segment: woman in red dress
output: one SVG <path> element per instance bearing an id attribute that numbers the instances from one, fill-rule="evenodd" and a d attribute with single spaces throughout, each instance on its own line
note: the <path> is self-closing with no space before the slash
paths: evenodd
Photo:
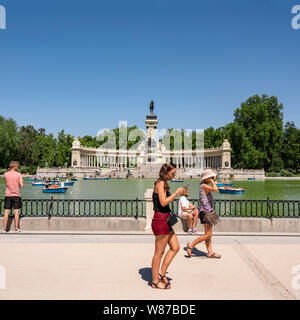
<path id="1" fill-rule="evenodd" d="M 163 164 L 159 173 L 159 177 L 154 184 L 153 197 L 153 203 L 154 215 L 152 221 L 152 230 L 155 236 L 155 250 L 152 262 L 152 288 L 163 289 L 170 289 L 170 283 L 165 275 L 168 267 L 180 248 L 178 240 L 176 235 L 172 228 L 167 223 L 167 219 L 170 215 L 171 210 L 169 205 L 175 198 L 183 193 L 183 188 L 179 188 L 171 196 L 169 186 L 167 182 L 173 179 L 176 173 L 176 166 L 172 163 L 167 164 Z M 160 273 L 159 271 L 163 254 L 168 243 L 170 248 L 164 257 Z"/>

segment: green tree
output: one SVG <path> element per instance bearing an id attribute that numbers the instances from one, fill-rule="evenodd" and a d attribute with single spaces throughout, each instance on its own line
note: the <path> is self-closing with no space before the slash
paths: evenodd
<path id="1" fill-rule="evenodd" d="M 38 165 L 38 159 L 35 158 L 34 153 L 34 147 L 38 133 L 36 129 L 33 126 L 29 125 L 27 126 L 21 126 L 19 130 L 20 140 L 20 162 L 25 164 L 28 165 Z"/>
<path id="2" fill-rule="evenodd" d="M 12 118 L 6 119 L 0 115 L 0 167 L 4 168 L 8 168 L 10 161 L 14 160 L 16 161 L 20 161 L 20 136 L 18 130 L 17 124 Z"/>
<path id="3" fill-rule="evenodd" d="M 254 95 L 241 104 L 241 107 L 236 109 L 234 113 L 235 118 L 234 121 L 235 127 L 232 133 L 235 136 L 232 142 L 232 146 L 235 155 L 236 165 L 246 168 L 264 168 L 267 170 L 274 170 L 274 168 L 282 168 L 283 164 L 280 157 L 283 140 L 283 105 L 278 103 L 277 97 L 273 96 L 261 95 L 263 96 Z M 254 154 L 253 165 L 249 162 L 248 157 L 251 150 L 255 150 Z"/>
<path id="4" fill-rule="evenodd" d="M 292 169 L 299 172 L 300 170 L 300 129 L 297 129 L 294 123 L 295 122 L 287 122 L 284 127 L 284 139 L 283 145 L 282 156 L 284 163 L 284 167 L 287 169 Z"/>
<path id="5" fill-rule="evenodd" d="M 58 134 L 55 156 L 55 162 L 56 166 L 69 166 L 71 165 L 72 147 L 72 143 L 74 139 L 70 134 L 65 134 L 64 130 L 61 130 Z"/>
<path id="6" fill-rule="evenodd" d="M 36 146 L 40 149 L 40 154 L 39 159 L 40 157 L 39 166 L 42 167 L 51 167 L 55 166 L 56 162 L 56 144 L 57 142 L 55 138 L 51 133 L 47 135 L 42 133 L 40 134 L 39 134 L 37 138 L 37 142 Z"/>

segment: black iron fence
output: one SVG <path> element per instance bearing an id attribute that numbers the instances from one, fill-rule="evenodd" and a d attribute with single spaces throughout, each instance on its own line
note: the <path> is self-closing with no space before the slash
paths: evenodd
<path id="1" fill-rule="evenodd" d="M 137 218 L 146 216 L 146 207 L 145 200 L 141 200 L 137 199 L 133 200 L 109 200 L 87 199 L 52 199 L 22 199 L 22 207 L 20 211 L 20 216 L 27 217 L 59 217 L 133 217 Z M 4 211 L 3 206 L 3 200 L 0 200 L 1 216 Z"/>
<path id="2" fill-rule="evenodd" d="M 246 217 L 279 218 L 300 218 L 300 200 L 269 200 L 271 199 L 263 200 L 236 200 L 218 199 L 214 201 L 214 208 L 218 215 L 222 217 Z M 199 203 L 199 199 L 189 199 L 190 202 L 198 208 Z M 172 210 L 177 213 L 178 202 L 173 202 L 171 205 Z"/>
<path id="3" fill-rule="evenodd" d="M 109 200 L 87 199 L 23 199 L 20 215 L 24 217 L 90 217 L 146 217 L 146 201 L 137 199 L 133 200 Z M 296 200 L 232 200 L 218 199 L 214 201 L 214 207 L 219 216 L 224 217 L 250 217 L 273 218 L 300 218 L 300 201 Z M 171 208 L 173 212 L 177 213 L 178 205 L 178 201 L 171 202 Z M 4 212 L 3 203 L 3 199 L 0 199 L 0 215 L 3 216 Z M 189 199 L 198 209 L 199 199 Z"/>

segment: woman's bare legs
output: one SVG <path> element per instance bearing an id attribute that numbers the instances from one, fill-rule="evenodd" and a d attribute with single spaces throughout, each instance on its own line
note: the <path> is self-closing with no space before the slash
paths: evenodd
<path id="1" fill-rule="evenodd" d="M 208 255 L 212 254 L 211 240 L 212 234 L 212 226 L 208 225 L 209 224 L 204 224 L 205 235 L 197 237 L 192 243 L 188 243 L 188 246 L 187 251 L 189 256 L 193 255 L 192 254 L 192 249 L 198 244 L 203 241 L 205 241 L 208 252 Z"/>
<path id="2" fill-rule="evenodd" d="M 205 242 L 207 249 L 208 255 L 209 255 L 213 254 L 211 238 L 212 236 L 212 226 L 205 224 L 204 223 L 205 235 L 206 233 L 211 235 L 207 240 L 206 238 Z"/>
<path id="3" fill-rule="evenodd" d="M 165 250 L 167 244 L 169 240 L 169 235 L 157 235 L 155 239 L 155 248 L 154 255 L 152 261 L 152 282 L 156 284 L 159 280 L 159 269 L 161 264 L 161 260 Z M 158 285 L 159 288 L 164 288 L 165 285 L 161 282 L 159 282 Z"/>
<path id="4" fill-rule="evenodd" d="M 177 237 L 173 230 L 169 233 L 168 242 L 170 248 L 166 254 L 163 261 L 161 269 L 161 275 L 165 276 L 168 267 L 172 261 L 175 256 L 178 252 L 180 248 L 179 242 Z"/>

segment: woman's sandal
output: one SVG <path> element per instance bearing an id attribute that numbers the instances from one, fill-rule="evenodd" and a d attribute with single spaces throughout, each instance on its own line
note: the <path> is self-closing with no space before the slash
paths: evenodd
<path id="1" fill-rule="evenodd" d="M 210 255 L 207 255 L 208 258 L 215 258 L 220 259 L 221 257 L 222 256 L 215 253 L 214 253 Z"/>
<path id="2" fill-rule="evenodd" d="M 160 280 L 156 282 L 157 283 L 152 282 L 152 288 L 157 289 L 170 289 L 170 285 L 169 287 L 167 283 L 166 285 L 165 282 L 164 282 Z M 161 282 L 165 284 L 165 285 L 164 287 L 160 287 L 157 285 Z"/>
<path id="3" fill-rule="evenodd" d="M 187 245 L 187 252 L 190 258 L 192 256 L 192 252 L 193 248 L 190 247 L 189 244 L 188 242 Z M 191 250 L 191 252 L 189 255 L 189 251 L 188 250 Z"/>
<path id="4" fill-rule="evenodd" d="M 166 284 L 166 285 L 170 285 L 171 286 L 170 280 L 169 282 L 165 274 L 164 276 L 160 274 L 159 273 L 160 280 Z M 165 277 L 166 279 L 167 280 L 164 279 Z"/>

